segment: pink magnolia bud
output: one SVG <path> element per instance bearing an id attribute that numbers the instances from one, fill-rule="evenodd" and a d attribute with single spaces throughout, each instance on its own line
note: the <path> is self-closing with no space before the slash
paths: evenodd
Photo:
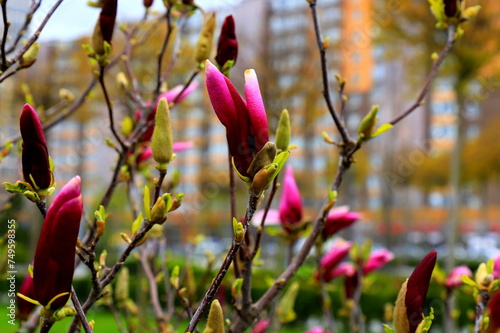
<path id="1" fill-rule="evenodd" d="M 352 246 L 352 243 L 341 239 L 336 242 L 332 248 L 320 261 L 320 268 L 322 272 L 323 276 L 323 281 L 328 282 L 333 278 L 333 271 L 340 263 L 348 253 Z M 319 279 L 319 275 L 316 273 L 316 279 Z"/>
<path id="2" fill-rule="evenodd" d="M 69 299 L 74 269 L 75 250 L 83 207 L 81 192 L 81 183 L 80 176 L 75 176 L 61 190 L 48 210 L 44 221 L 36 250 L 33 269 L 34 287 L 34 292 L 36 300 L 45 307 L 55 310 L 65 305 Z"/>
<path id="3" fill-rule="evenodd" d="M 256 74 L 253 70 L 245 70 L 245 90 L 246 102 L 240 95 L 229 79 L 222 74 L 211 62 L 207 60 L 206 65 L 206 84 L 208 92 L 212 105 L 217 116 L 221 122 L 226 128 L 226 135 L 231 156 L 234 158 L 234 162 L 237 169 L 244 177 L 249 175 L 247 171 L 254 157 L 264 146 L 269 140 L 267 117 L 262 98 Z"/>
<path id="4" fill-rule="evenodd" d="M 235 24 L 234 19 L 232 15 L 228 15 L 225 19 L 222 26 L 220 35 L 218 41 L 217 53 L 215 58 L 218 65 L 222 68 L 228 60 L 233 60 L 235 64 L 236 62 L 238 51 L 238 43 L 235 32 Z"/>
<path id="5" fill-rule="evenodd" d="M 462 276 L 465 275 L 469 277 L 472 277 L 472 272 L 467 266 L 463 265 L 461 266 L 455 267 L 450 273 L 446 279 L 445 283 L 445 287 L 450 290 L 458 287 L 462 285 L 463 283 Z"/>
<path id="6" fill-rule="evenodd" d="M 252 333 L 266 333 L 267 331 L 267 329 L 270 323 L 269 319 L 262 319 L 257 323 L 251 332 Z"/>
<path id="7" fill-rule="evenodd" d="M 280 221 L 283 226 L 285 230 L 289 230 L 292 225 L 298 224 L 302 220 L 303 212 L 302 202 L 299 190 L 295 181 L 293 170 L 291 166 L 287 166 L 284 178 L 283 185 L 283 191 L 279 207 L 279 211 Z"/>
<path id="8" fill-rule="evenodd" d="M 20 119 L 20 130 L 23 141 L 22 159 L 23 175 L 24 179 L 35 189 L 35 182 L 37 188 L 44 189 L 48 188 L 52 183 L 52 173 L 50 169 L 49 156 L 46 141 L 44 135 L 42 126 L 36 112 L 29 104 L 25 104 L 22 111 Z"/>
<path id="9" fill-rule="evenodd" d="M 335 208 L 331 209 L 328 215 L 322 232 L 322 236 L 324 240 L 330 237 L 342 229 L 348 227 L 361 218 L 361 214 L 354 212 L 349 212 L 349 206 L 342 206 Z"/>
<path id="10" fill-rule="evenodd" d="M 494 266 L 493 273 L 492 273 L 495 279 L 496 279 L 500 278 L 500 254 L 498 254 L 496 258 L 494 260 Z"/>
<path id="11" fill-rule="evenodd" d="M 369 258 L 365 264 L 363 268 L 363 274 L 365 275 L 369 273 L 382 267 L 390 261 L 394 259 L 394 256 L 392 252 L 386 249 L 378 249 L 380 250 L 376 250 L 371 253 Z"/>

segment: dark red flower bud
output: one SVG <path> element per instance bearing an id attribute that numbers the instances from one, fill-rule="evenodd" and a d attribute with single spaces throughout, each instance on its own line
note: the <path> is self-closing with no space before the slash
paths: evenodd
<path id="1" fill-rule="evenodd" d="M 105 0 L 99 17 L 99 22 L 100 28 L 102 35 L 103 40 L 109 43 L 111 43 L 115 22 L 117 11 L 117 0 Z"/>
<path id="2" fill-rule="evenodd" d="M 445 15 L 448 17 L 455 17 L 458 11 L 460 10 L 461 0 L 444 0 L 444 7 Z"/>
<path id="3" fill-rule="evenodd" d="M 143 3 L 146 8 L 148 8 L 152 6 L 154 0 L 143 0 Z"/>
<path id="4" fill-rule="evenodd" d="M 22 321 L 26 320 L 29 316 L 32 311 L 36 306 L 35 304 L 31 303 L 20 297 L 17 297 L 18 311 L 16 317 Z M 34 299 L 35 297 L 34 293 L 33 278 L 28 273 L 23 281 L 19 290 L 19 293 L 30 298 Z"/>
<path id="5" fill-rule="evenodd" d="M 32 180 L 33 179 L 39 189 L 46 189 L 52 184 L 52 174 L 50 167 L 48 151 L 41 123 L 36 112 L 29 104 L 25 104 L 20 119 L 20 130 L 23 141 L 22 160 L 23 176 L 26 182 L 27 182 L 35 188 L 35 185 Z"/>
<path id="6" fill-rule="evenodd" d="M 410 333 L 415 333 L 416 330 L 423 318 L 423 310 L 430 281 L 435 264 L 436 264 L 437 252 L 433 250 L 422 259 L 409 278 L 407 284 L 407 289 L 405 298 L 406 312 L 410 329 Z"/>
<path id="7" fill-rule="evenodd" d="M 48 210 L 43 225 L 35 254 L 33 273 L 35 299 L 46 308 L 55 309 L 63 307 L 69 299 L 74 269 L 75 250 L 83 207 L 81 192 L 81 183 L 80 176 L 75 176 L 61 190 Z"/>
<path id="8" fill-rule="evenodd" d="M 496 333 L 500 331 L 500 292 L 496 291 L 493 295 L 488 304 L 489 314 L 489 318 L 488 333 Z"/>
<path id="9" fill-rule="evenodd" d="M 225 19 L 222 26 L 220 35 L 218 41 L 216 61 L 221 68 L 229 60 L 233 60 L 235 64 L 236 62 L 238 51 L 238 43 L 235 32 L 235 24 L 234 19 L 232 15 L 228 15 Z"/>

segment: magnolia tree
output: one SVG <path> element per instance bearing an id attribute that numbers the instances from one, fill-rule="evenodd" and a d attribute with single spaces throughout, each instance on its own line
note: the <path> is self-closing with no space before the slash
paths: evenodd
<path id="1" fill-rule="evenodd" d="M 180 331 L 195 332 L 204 315 L 208 311 L 204 332 L 242 332 L 250 328 L 255 332 L 274 331 L 295 318 L 294 303 L 300 286 L 294 277 L 314 249 L 317 265 L 311 275 L 321 294 L 323 316 L 320 325 L 306 332 L 334 332 L 337 324 L 328 291 L 330 282 L 343 276 L 349 331 L 365 333 L 365 318 L 360 303 L 365 278 L 394 258 L 394 254 L 385 249 L 373 250 L 370 242 L 358 244 L 338 238 L 328 243 L 339 231 L 355 223 L 362 216 L 346 207 L 334 207 L 344 175 L 355 161 L 356 154 L 368 141 L 389 130 L 421 106 L 439 67 L 457 39 L 464 34 L 462 24 L 478 12 L 479 6 L 466 7 L 465 2 L 454 0 L 430 0 L 430 8 L 439 29 L 446 29 L 448 38 L 440 54 L 433 55 L 434 64 L 414 103 L 387 124 L 377 125 L 379 107 L 374 105 L 359 125 L 357 133 L 349 132 L 343 117 L 346 100 L 341 99 L 339 109 L 332 99 L 327 62 L 328 39 L 322 37 L 315 0 L 307 0 L 313 21 L 322 74 L 324 100 L 338 133 L 336 141 L 324 134 L 325 141 L 338 148 L 339 164 L 331 186 L 324 188 L 325 201 L 312 224 L 304 219 L 301 195 L 287 160 L 293 159 L 290 119 L 287 109 L 282 112 L 274 140 L 270 138 L 266 113 L 256 72 L 251 69 L 233 75 L 245 75 L 244 99 L 228 77 L 237 59 L 238 47 L 233 16 L 226 17 L 220 31 L 214 64 L 210 61 L 216 21 L 213 13 L 206 14 L 195 50 L 197 65 L 186 83 L 168 91 L 162 90 L 170 72 L 164 65 L 164 58 L 170 56 L 174 67 L 178 53 L 167 46 L 184 35 L 173 33 L 179 23 L 201 9 L 192 1 L 164 0 L 164 12 L 154 18 L 155 24 L 146 26 L 153 1 L 144 1 L 144 20 L 133 26 L 121 26 L 126 42 L 121 50 L 113 49 L 112 44 L 118 0 L 104 0 L 92 5 L 102 7 L 91 41 L 86 47 L 94 67 L 94 78 L 85 91 L 67 105 L 67 110 L 48 123 L 41 123 L 36 111 L 27 103 L 20 112 L 20 132 L 22 139 L 22 180 L 4 185 L 8 192 L 25 197 L 37 206 L 44 219 L 33 261 L 17 294 L 19 332 L 48 332 L 57 320 L 72 321 L 68 332 L 99 330 L 99 322 L 87 321 L 87 312 L 98 303 L 126 316 L 126 329 L 117 314 L 117 327 L 122 331 L 136 331 L 137 316 L 153 312 L 156 325 L 151 331 L 166 332 Z M 164 260 L 165 246 L 163 231 L 169 229 L 168 216 L 182 205 L 183 193 L 175 194 L 175 181 L 165 181 L 176 152 L 190 147 L 191 143 L 174 141 L 169 111 L 196 89 L 195 76 L 205 73 L 205 84 L 214 112 L 226 130 L 229 159 L 230 202 L 227 207 L 231 211 L 232 241 L 217 273 L 207 279 L 206 290 L 201 299 L 193 299 L 192 273 L 179 266 L 172 267 Z M 114 172 L 92 217 L 82 222 L 81 178 L 76 174 L 63 188 L 56 188 L 52 163 L 44 134 L 51 127 L 79 109 L 94 86 L 102 90 L 112 137 L 105 142 L 116 152 Z M 392 312 L 393 325 L 385 325 L 386 332 L 427 332 L 432 325 L 433 309 L 424 311 L 431 276 L 443 290 L 447 332 L 453 332 L 454 312 L 453 292 L 463 284 L 467 284 L 477 303 L 473 323 L 475 332 L 497 332 L 500 327 L 499 260 L 481 264 L 474 275 L 467 267 L 461 265 L 448 274 L 435 266 L 438 252 L 432 251 L 421 260 L 401 287 Z M 131 222 L 131 233 L 121 233 L 125 246 L 114 263 L 106 259 L 106 251 L 96 254 L 96 247 L 105 233 L 111 200 L 120 183 L 130 178 L 128 190 L 137 185 L 132 176 L 146 165 L 156 165 L 155 175 L 145 174 L 147 185 L 142 188 L 143 200 L 141 212 Z M 9 26 L 5 1 L 1 2 L 4 32 L 2 41 L 0 83 L 36 62 L 39 45 L 35 41 L 62 0 L 56 2 L 36 31 L 18 48 L 24 29 L 14 41 L 14 48 L 5 48 Z M 286 267 L 257 300 L 252 293 L 252 279 L 259 254 L 264 228 L 275 237 L 281 237 L 289 247 Z M 157 54 L 156 84 L 151 90 L 152 100 L 144 100 L 138 89 L 139 83 L 131 67 L 133 50 L 141 46 L 144 38 L 161 22 L 167 27 L 161 48 Z M 125 122 L 121 131 L 117 130 L 113 100 L 104 81 L 110 69 L 119 64 L 127 70 L 118 74 L 117 81 L 137 108 L 135 118 Z M 133 253 L 138 259 L 148 281 L 150 309 L 139 309 L 129 294 L 127 261 Z M 86 266 L 90 277 L 91 293 L 77 295 L 73 286 L 73 272 L 78 265 Z M 246 213 L 242 219 L 237 219 L 235 183 L 240 180 L 248 186 Z M 217 300 L 219 289 L 223 283 L 230 286 L 231 304 Z M 279 211 L 270 209 L 279 187 L 278 176 L 284 170 Z M 9 155 L 19 137 L 3 145 L 2 156 Z M 1 243 L 11 251 L 13 239 L 10 229 Z M 29 23 L 40 3 L 35 0 L 24 25 Z M 339 96 L 344 96 L 345 80 L 338 75 Z M 299 239 L 301 245 L 297 252 L 292 251 Z M 130 195 L 128 205 L 137 206 Z M 202 281 L 197 281 L 198 287 L 205 287 Z"/>

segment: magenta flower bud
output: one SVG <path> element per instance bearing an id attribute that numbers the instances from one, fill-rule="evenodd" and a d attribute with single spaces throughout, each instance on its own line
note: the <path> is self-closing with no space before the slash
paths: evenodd
<path id="1" fill-rule="evenodd" d="M 386 249 L 378 249 L 380 250 L 376 250 L 371 253 L 369 258 L 365 264 L 363 268 L 363 274 L 365 275 L 384 266 L 386 264 L 394 259 L 394 254 L 390 251 Z"/>
<path id="2" fill-rule="evenodd" d="M 115 22 L 117 11 L 117 0 L 105 0 L 100 13 L 99 20 L 100 29 L 101 31 L 103 40 L 111 44 L 112 37 L 114 29 Z"/>
<path id="3" fill-rule="evenodd" d="M 257 323 L 251 332 L 252 333 L 266 333 L 269 325 L 270 324 L 270 320 L 268 319 L 262 319 Z"/>
<path id="4" fill-rule="evenodd" d="M 319 327 L 315 327 L 305 332 L 306 333 L 331 333 L 331 331 L 327 331 L 322 328 L 318 326 Z"/>
<path id="5" fill-rule="evenodd" d="M 228 15 L 224 20 L 221 31 L 218 41 L 217 52 L 215 59 L 221 69 L 227 61 L 230 60 L 236 62 L 238 51 L 238 43 L 235 32 L 235 24 L 234 19 L 232 15 Z"/>
<path id="6" fill-rule="evenodd" d="M 180 103 L 181 102 L 198 87 L 198 82 L 192 81 L 181 94 L 184 85 L 178 85 L 164 93 L 160 94 L 151 113 L 147 116 L 147 121 L 151 121 L 155 118 L 156 112 L 156 107 L 158 103 L 161 98 L 166 98 L 168 103 L 173 103 L 176 98 L 180 92 L 180 96 L 177 98 L 176 103 Z M 150 141 L 154 130 L 154 124 L 141 136 L 140 141 L 142 142 L 146 141 Z M 135 122 L 139 121 L 141 117 L 141 110 L 137 109 L 135 113 Z M 152 101 L 147 101 L 145 106 L 150 106 Z"/>
<path id="7" fill-rule="evenodd" d="M 52 183 L 52 173 L 50 169 L 49 156 L 46 141 L 44 135 L 42 126 L 36 112 L 29 104 L 25 104 L 20 117 L 20 130 L 23 141 L 22 147 L 22 164 L 24 180 L 30 184 L 34 188 L 47 189 Z"/>
<path id="8" fill-rule="evenodd" d="M 143 3 L 144 7 L 149 8 L 152 6 L 154 0 L 143 0 Z"/>
<path id="9" fill-rule="evenodd" d="M 446 279 L 445 282 L 445 287 L 450 290 L 458 287 L 462 285 L 463 283 L 462 276 L 465 275 L 469 277 L 472 277 L 472 272 L 467 266 L 463 265 L 461 266 L 455 267 L 450 273 Z"/>
<path id="10" fill-rule="evenodd" d="M 348 227 L 361 218 L 361 214 L 356 212 L 349 212 L 349 206 L 342 206 L 340 207 L 331 209 L 328 215 L 322 232 L 322 236 L 324 240 L 325 240 L 344 228 Z"/>
<path id="11" fill-rule="evenodd" d="M 217 116 L 221 122 L 226 128 L 226 135 L 231 156 L 234 158 L 234 163 L 239 173 L 245 176 L 249 176 L 247 169 L 258 151 L 259 152 L 269 140 L 267 117 L 262 98 L 256 74 L 253 70 L 245 70 L 245 90 L 246 102 L 240 95 L 229 79 L 222 74 L 211 62 L 207 60 L 206 65 L 206 84 L 208 92 L 212 105 Z"/>
<path id="12" fill-rule="evenodd" d="M 36 306 L 35 304 L 31 303 L 20 297 L 17 298 L 18 311 L 16 317 L 22 321 L 27 320 L 30 314 Z M 23 295 L 33 299 L 35 298 L 34 291 L 33 278 L 28 273 L 24 279 L 18 292 Z"/>
<path id="13" fill-rule="evenodd" d="M 406 312 L 410 329 L 409 332 L 414 333 L 423 318 L 423 310 L 433 270 L 436 264 L 437 252 L 433 250 L 422 259 L 409 278 L 407 284 L 407 289 L 405 298 Z"/>
<path id="14" fill-rule="evenodd" d="M 334 245 L 330 251 L 320 260 L 320 268 L 322 272 L 323 276 L 323 281 L 328 282 L 333 279 L 333 274 L 332 274 L 334 270 L 340 263 L 348 253 L 352 246 L 352 242 L 342 240 L 338 240 Z M 319 275 L 316 273 L 316 279 L 319 280 Z"/>
<path id="15" fill-rule="evenodd" d="M 494 268 L 492 273 L 495 279 L 496 279 L 500 278 L 500 254 L 498 254 L 496 258 L 494 260 Z"/>
<path id="16" fill-rule="evenodd" d="M 81 192 L 81 183 L 80 176 L 75 176 L 61 190 L 48 210 L 42 228 L 35 254 L 33 270 L 35 300 L 47 308 L 58 309 L 65 305 L 69 299 L 74 269 L 75 250 L 83 207 Z"/>
<path id="17" fill-rule="evenodd" d="M 279 207 L 279 213 L 280 221 L 285 230 L 290 230 L 290 227 L 297 224 L 301 222 L 303 215 L 303 209 L 302 202 L 299 190 L 295 181 L 293 170 L 291 166 L 287 166 L 283 182 L 283 191 Z"/>

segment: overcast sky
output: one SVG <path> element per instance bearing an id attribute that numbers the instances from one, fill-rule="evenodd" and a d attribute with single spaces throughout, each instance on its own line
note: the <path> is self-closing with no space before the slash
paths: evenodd
<path id="1" fill-rule="evenodd" d="M 83 36 L 88 36 L 92 32 L 99 13 L 99 8 L 94 8 L 87 5 L 87 0 L 65 0 L 59 7 L 56 12 L 44 28 L 40 37 L 40 41 L 52 41 L 56 40 L 67 41 Z M 119 0 L 117 21 L 140 19 L 144 13 L 143 0 Z M 223 7 L 234 6 L 242 0 L 199 0 L 195 2 L 205 9 L 209 9 L 213 10 Z M 48 11 L 56 1 L 52 0 L 50 1 L 43 1 L 34 19 L 34 23 L 33 27 L 38 27 Z M 153 8 L 159 10 L 165 11 L 162 0 L 155 0 Z"/>

